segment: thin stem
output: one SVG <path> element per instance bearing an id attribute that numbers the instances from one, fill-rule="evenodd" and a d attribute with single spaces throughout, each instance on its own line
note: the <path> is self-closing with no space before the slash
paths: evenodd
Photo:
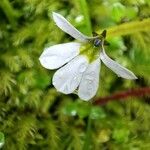
<path id="1" fill-rule="evenodd" d="M 86 0 L 79 0 L 80 5 L 82 13 L 83 13 L 86 25 L 87 31 L 87 35 L 91 35 L 92 34 L 92 30 L 90 18 L 89 11 L 88 10 L 88 6 Z"/>
<path id="2" fill-rule="evenodd" d="M 120 36 L 130 34 L 137 32 L 143 31 L 147 32 L 145 31 L 150 31 L 150 18 L 146 18 L 148 19 L 145 19 L 141 21 L 136 21 L 125 23 L 122 24 L 117 26 L 111 27 L 105 30 L 107 30 L 107 35 L 108 39 L 110 37 L 116 36 Z M 102 31 L 99 31 L 100 34 Z"/>
<path id="3" fill-rule="evenodd" d="M 110 101 L 119 100 L 125 100 L 130 97 L 141 97 L 146 95 L 150 95 L 150 87 L 145 87 L 141 88 L 135 89 L 130 89 L 130 90 L 117 93 L 114 94 L 109 96 L 97 98 L 94 102 L 93 104 L 98 105 L 103 105 Z"/>
<path id="4" fill-rule="evenodd" d="M 91 133 L 91 124 L 92 122 L 90 114 L 89 113 L 88 119 L 87 128 L 85 140 L 83 147 L 83 150 L 89 150 L 90 149 L 90 145 Z"/>

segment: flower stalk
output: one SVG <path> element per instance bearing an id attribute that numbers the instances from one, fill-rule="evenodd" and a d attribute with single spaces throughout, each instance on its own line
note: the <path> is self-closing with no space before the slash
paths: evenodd
<path id="1" fill-rule="evenodd" d="M 130 97 L 143 97 L 147 95 L 150 95 L 150 87 L 142 87 L 144 88 L 133 89 L 129 89 L 131 90 L 116 93 L 109 96 L 97 98 L 93 103 L 95 105 L 103 105 L 110 101 L 119 100 L 125 100 Z"/>
<path id="2" fill-rule="evenodd" d="M 123 23 L 123 24 L 108 28 L 107 31 L 107 38 L 117 36 L 121 36 L 129 34 L 134 34 L 132 33 L 139 32 L 150 31 L 150 18 L 146 18 L 148 19 L 145 19 L 141 21 L 136 21 L 125 23 Z M 98 31 L 98 33 L 101 32 L 103 31 Z"/>
<path id="3" fill-rule="evenodd" d="M 87 127 L 86 132 L 86 136 L 85 141 L 83 147 L 83 149 L 81 150 L 90 150 L 90 143 L 91 139 L 90 141 L 91 135 L 91 126 L 92 122 L 91 115 L 89 115 L 88 118 Z"/>

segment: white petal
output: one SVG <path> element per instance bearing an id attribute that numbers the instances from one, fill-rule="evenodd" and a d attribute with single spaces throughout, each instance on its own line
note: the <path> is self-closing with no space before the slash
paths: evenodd
<path id="1" fill-rule="evenodd" d="M 120 77 L 127 79 L 137 79 L 137 77 L 133 74 L 135 73 L 133 73 L 127 69 L 111 59 L 111 58 L 108 57 L 104 50 L 103 48 L 103 50 L 100 54 L 100 57 L 104 64 L 113 71 Z"/>
<path id="2" fill-rule="evenodd" d="M 67 64 L 61 68 L 57 71 L 56 72 L 53 77 L 53 84 L 57 90 L 65 94 L 69 94 L 73 92 L 77 88 L 79 84 L 83 73 L 86 69 L 88 65 L 88 61 L 86 57 L 80 55 L 76 57 Z"/>
<path id="3" fill-rule="evenodd" d="M 68 43 L 55 45 L 45 49 L 43 53 L 41 55 L 39 59 L 41 64 L 42 64 L 42 66 L 48 69 L 55 69 L 60 67 L 71 60 L 72 59 L 79 54 L 80 43 L 79 45 L 79 43 L 71 42 L 72 43 Z"/>
<path id="4" fill-rule="evenodd" d="M 57 26 L 62 30 L 76 39 L 83 42 L 87 42 L 90 38 L 91 40 L 91 38 L 85 35 L 84 35 L 80 32 L 72 25 L 61 15 L 57 13 L 53 12 L 53 18 Z"/>
<path id="5" fill-rule="evenodd" d="M 93 62 L 94 63 L 89 64 L 89 65 L 86 71 L 85 71 L 81 80 L 81 82 L 79 86 L 78 93 L 79 97 L 83 100 L 87 101 L 94 97 L 98 89 L 99 85 L 99 76 L 101 64 L 100 59 L 98 59 Z"/>

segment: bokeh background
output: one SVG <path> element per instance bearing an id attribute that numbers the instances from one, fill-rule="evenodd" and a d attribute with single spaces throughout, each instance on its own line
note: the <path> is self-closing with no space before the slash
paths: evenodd
<path id="1" fill-rule="evenodd" d="M 2 149 L 7 150 L 121 150 L 150 150 L 150 99 L 148 93 L 141 93 L 142 97 L 136 95 L 133 97 L 128 96 L 123 100 L 122 98 L 108 102 L 103 105 L 99 104 L 96 105 L 92 102 L 98 100 L 102 97 L 110 96 L 117 92 L 126 91 L 133 89 L 145 88 L 149 89 L 150 85 L 150 21 L 150 0 L 0 0 L 0 143 L 4 143 Z M 77 28 L 82 32 L 89 35 L 91 30 L 100 33 L 105 28 L 108 32 L 107 40 L 111 44 L 106 49 L 107 54 L 124 66 L 133 71 L 137 75 L 138 80 L 132 81 L 119 78 L 111 71 L 102 64 L 99 89 L 95 98 L 89 102 L 85 102 L 79 99 L 76 94 L 65 95 L 57 92 L 50 82 L 55 71 L 51 71 L 46 69 L 41 66 L 38 59 L 44 48 L 56 44 L 75 40 L 63 32 L 55 25 L 52 19 L 52 11 L 58 12 L 64 16 Z M 121 24 L 125 24 L 124 28 L 120 28 Z"/>

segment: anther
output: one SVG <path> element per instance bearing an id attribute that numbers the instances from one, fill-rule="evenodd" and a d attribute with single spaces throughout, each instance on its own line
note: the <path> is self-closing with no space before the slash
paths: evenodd
<path id="1" fill-rule="evenodd" d="M 101 40 L 99 39 L 95 39 L 94 41 L 94 45 L 95 47 L 99 47 L 101 44 Z"/>

